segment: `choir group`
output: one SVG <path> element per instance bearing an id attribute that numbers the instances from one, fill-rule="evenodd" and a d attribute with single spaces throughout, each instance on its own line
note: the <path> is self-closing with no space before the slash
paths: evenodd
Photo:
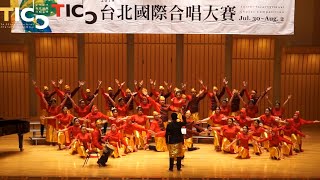
<path id="1" fill-rule="evenodd" d="M 70 149 L 71 154 L 78 153 L 81 157 L 85 157 L 91 152 L 96 152 L 101 155 L 108 149 L 112 149 L 112 156 L 116 158 L 140 150 L 152 150 L 160 152 L 168 151 L 168 137 L 166 133 L 167 124 L 171 121 L 169 117 L 172 112 L 178 114 L 177 119 L 185 122 L 184 145 L 184 151 L 191 151 L 199 149 L 193 146 L 193 135 L 214 136 L 214 147 L 217 152 L 221 151 L 225 153 L 237 154 L 236 158 L 250 158 L 249 145 L 252 145 L 252 154 L 259 155 L 265 151 L 269 151 L 271 159 L 279 160 L 294 153 L 303 152 L 302 145 L 302 137 L 307 136 L 301 132 L 301 125 L 319 123 L 319 121 L 304 120 L 300 116 L 299 110 L 295 112 L 292 118 L 284 119 L 285 107 L 292 95 L 282 104 L 277 101 L 274 106 L 267 96 L 272 87 L 268 87 L 259 97 L 255 90 L 247 91 L 247 82 L 243 82 L 243 87 L 241 91 L 229 89 L 228 82 L 225 77 L 221 91 L 215 86 L 210 92 L 203 82 L 199 80 L 202 88 L 198 91 L 192 87 L 188 93 L 185 84 L 181 84 L 181 89 L 173 87 L 164 81 L 164 86 L 156 87 L 156 81 L 150 80 L 151 87 L 150 91 L 143 87 L 143 81 L 134 81 L 135 89 L 133 93 L 129 88 L 124 89 L 125 82 L 121 83 L 115 80 L 118 86 L 116 93 L 111 86 L 106 90 L 100 86 L 103 82 L 99 81 L 97 89 L 92 93 L 90 89 L 83 89 L 85 82 L 79 80 L 79 85 L 72 92 L 69 85 L 65 85 L 62 91 L 62 79 L 57 82 L 51 81 L 54 91 L 50 92 L 48 86 L 43 86 L 43 91 L 33 82 L 37 94 L 40 98 L 40 103 L 42 111 L 41 122 L 41 136 L 46 128 L 46 141 L 53 145 L 58 143 L 59 149 Z M 207 96 L 210 101 L 210 113 L 208 118 L 199 119 L 199 103 Z M 94 102 L 100 91 L 105 101 L 105 114 L 99 111 Z M 272 107 L 265 108 L 263 115 L 259 115 L 258 105 L 262 98 L 266 98 Z M 78 103 L 74 102 L 73 98 L 80 89 L 82 99 Z M 56 93 L 59 98 L 61 104 L 53 97 Z M 156 145 L 148 145 L 153 139 Z M 109 123 L 111 131 L 106 131 Z M 97 163 L 103 167 L 106 163 Z M 225 92 L 228 97 L 224 99 Z"/>

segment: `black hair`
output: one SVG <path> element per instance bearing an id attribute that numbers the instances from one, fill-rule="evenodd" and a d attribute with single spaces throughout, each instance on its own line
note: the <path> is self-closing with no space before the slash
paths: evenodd
<path id="1" fill-rule="evenodd" d="M 172 113 L 171 116 L 172 120 L 175 121 L 179 118 L 178 117 L 177 113 Z"/>

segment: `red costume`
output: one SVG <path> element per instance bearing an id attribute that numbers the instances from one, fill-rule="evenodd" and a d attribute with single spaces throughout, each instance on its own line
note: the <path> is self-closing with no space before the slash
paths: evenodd
<path id="1" fill-rule="evenodd" d="M 87 123 L 87 127 L 88 127 L 96 122 L 96 120 L 101 119 L 109 120 L 109 117 L 106 115 L 100 112 L 94 112 L 94 110 L 96 107 L 97 106 L 93 106 L 91 112 L 92 113 L 90 113 L 83 118 L 91 120 L 89 121 L 91 122 Z"/>
<path id="2" fill-rule="evenodd" d="M 88 106 L 88 105 L 83 108 L 82 108 L 77 105 L 74 107 L 75 112 L 77 113 L 79 117 L 84 117 L 90 113 L 91 106 Z"/>
<path id="3" fill-rule="evenodd" d="M 92 143 L 93 147 L 98 148 L 100 150 L 104 149 L 103 148 L 103 146 L 101 144 L 101 130 L 97 128 L 96 127 L 92 133 L 91 132 L 92 139 Z"/>
<path id="4" fill-rule="evenodd" d="M 253 136 L 255 136 L 260 137 L 262 133 L 266 132 L 265 131 L 265 129 L 263 127 L 259 126 L 257 127 L 252 124 L 250 127 L 250 131 L 251 131 Z"/>
<path id="5" fill-rule="evenodd" d="M 231 143 L 235 137 L 236 139 L 237 134 L 240 130 L 241 129 L 237 126 L 233 126 L 225 125 L 223 127 L 222 125 L 221 132 L 222 130 L 222 135 L 227 138 Z"/>
<path id="6" fill-rule="evenodd" d="M 231 106 L 229 105 L 225 105 L 227 106 L 220 106 L 220 113 L 226 115 L 224 116 L 229 116 L 229 115 L 231 111 Z"/>
<path id="7" fill-rule="evenodd" d="M 145 126 L 147 121 L 148 121 L 148 119 L 146 115 L 142 115 L 134 114 L 131 118 L 132 122 L 134 122 L 142 126 Z"/>
<path id="8" fill-rule="evenodd" d="M 278 126 L 278 122 L 276 122 L 276 120 L 274 116 L 270 115 L 268 115 L 268 116 L 264 114 L 260 116 L 260 119 L 264 125 L 271 127 L 273 127 Z"/>
<path id="9" fill-rule="evenodd" d="M 281 107 L 282 108 L 277 108 L 273 107 L 271 111 L 271 113 L 274 117 L 275 116 L 282 118 L 283 115 L 285 111 L 285 109 Z"/>
<path id="10" fill-rule="evenodd" d="M 59 129 L 64 129 L 68 127 L 69 127 L 69 126 L 71 123 L 74 117 L 72 114 L 66 113 L 61 113 L 57 115 L 56 118 L 60 123 L 58 125 Z"/>
<path id="11" fill-rule="evenodd" d="M 246 134 L 242 132 L 239 134 L 238 133 L 236 137 L 239 141 L 239 146 L 244 148 L 248 150 L 249 150 L 249 140 L 252 140 L 252 135 L 250 134 Z"/>
<path id="12" fill-rule="evenodd" d="M 79 133 L 81 133 L 81 126 L 69 126 L 68 129 L 70 139 L 72 139 L 76 138 Z"/>
<path id="13" fill-rule="evenodd" d="M 254 104 L 251 108 L 250 106 L 246 104 L 245 106 L 246 110 L 247 117 L 248 116 L 251 118 L 255 118 L 257 113 L 258 113 L 258 107 L 255 105 Z"/>

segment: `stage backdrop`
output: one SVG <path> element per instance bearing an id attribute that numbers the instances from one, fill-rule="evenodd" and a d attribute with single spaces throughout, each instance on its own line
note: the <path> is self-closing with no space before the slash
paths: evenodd
<path id="1" fill-rule="evenodd" d="M 16 0 L 17 3 L 10 4 L 13 7 L 20 7 L 20 11 L 16 10 L 11 20 L 16 21 L 11 32 L 20 33 L 34 33 L 39 32 L 62 33 L 138 33 L 161 34 L 249 34 L 272 35 L 285 35 L 294 33 L 294 14 L 295 0 L 182 0 L 150 0 L 146 1 L 142 0 L 133 0 L 129 1 L 123 0 Z"/>

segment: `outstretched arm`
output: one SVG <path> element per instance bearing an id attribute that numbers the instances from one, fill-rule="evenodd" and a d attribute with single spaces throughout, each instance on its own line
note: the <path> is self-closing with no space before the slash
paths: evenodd
<path id="1" fill-rule="evenodd" d="M 290 98 L 291 100 L 292 95 L 289 95 L 285 102 L 283 103 L 282 107 L 284 107 L 288 102 Z"/>

